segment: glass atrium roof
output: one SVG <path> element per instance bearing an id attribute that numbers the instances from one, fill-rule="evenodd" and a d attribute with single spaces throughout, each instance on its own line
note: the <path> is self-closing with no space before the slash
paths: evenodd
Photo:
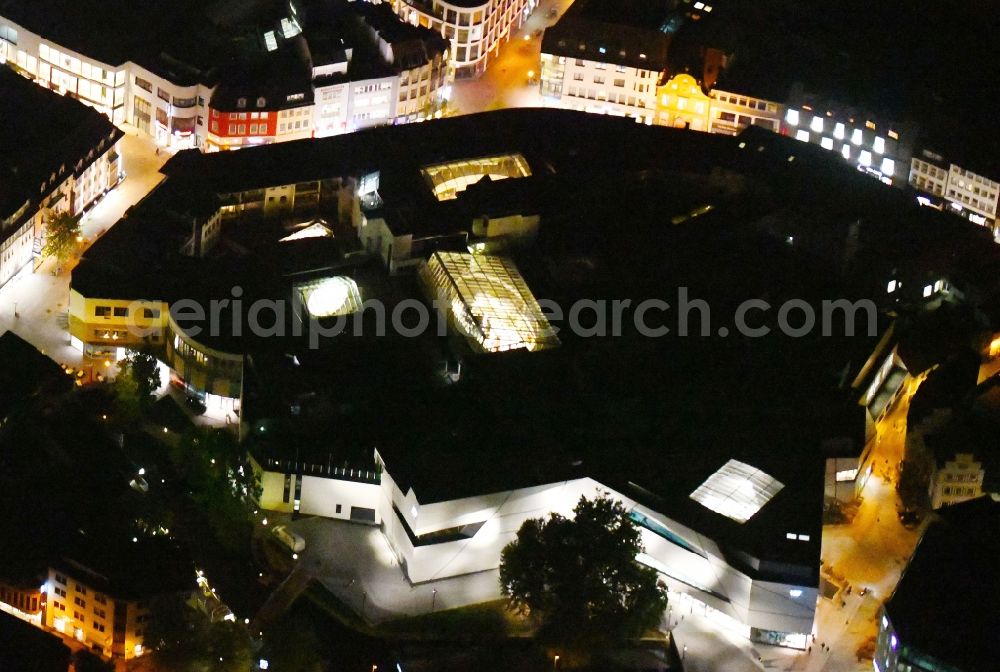
<path id="1" fill-rule="evenodd" d="M 481 351 L 492 352 L 521 349 L 536 350 L 558 346 L 559 342 L 535 299 L 512 261 L 504 257 L 451 252 L 435 252 L 421 271 L 422 278 L 439 300 L 447 306 L 452 325 Z"/>
<path id="2" fill-rule="evenodd" d="M 529 177 L 532 173 L 526 159 L 520 154 L 507 154 L 497 156 L 463 160 L 426 166 L 420 170 L 428 182 L 436 198 L 440 201 L 455 199 L 458 193 L 487 176 L 493 180 Z"/>
<path id="3" fill-rule="evenodd" d="M 713 474 L 692 493 L 690 497 L 707 508 L 743 524 L 755 514 L 785 486 L 761 470 L 734 459 L 730 460 Z"/>

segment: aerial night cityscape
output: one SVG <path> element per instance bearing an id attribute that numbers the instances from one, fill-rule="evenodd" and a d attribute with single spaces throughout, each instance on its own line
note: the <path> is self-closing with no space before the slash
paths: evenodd
<path id="1" fill-rule="evenodd" d="M 987 0 L 942 2 L 742 0 L 0 0 L 0 672 L 435 672 L 551 670 L 662 672 L 997 672 L 1000 664 L 1000 411 L 1000 136 L 993 113 L 1000 108 L 999 7 Z"/>

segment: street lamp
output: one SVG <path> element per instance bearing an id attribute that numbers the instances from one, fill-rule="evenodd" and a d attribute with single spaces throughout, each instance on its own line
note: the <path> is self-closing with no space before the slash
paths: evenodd
<path id="1" fill-rule="evenodd" d="M 432 589 L 432 607 L 431 611 L 433 612 L 435 611 L 436 599 L 437 589 Z"/>
<path id="2" fill-rule="evenodd" d="M 555 654 L 554 659 L 553 670 L 558 669 L 558 664 L 560 659 L 560 655 L 556 655 Z"/>

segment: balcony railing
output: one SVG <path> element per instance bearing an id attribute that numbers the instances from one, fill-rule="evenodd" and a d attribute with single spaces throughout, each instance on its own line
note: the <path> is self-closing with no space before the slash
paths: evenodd
<path id="1" fill-rule="evenodd" d="M 338 467 L 333 465 L 267 458 L 262 461 L 261 465 L 265 470 L 314 476 L 333 479 L 375 484 L 381 483 L 381 471 L 376 471 L 345 467 Z"/>

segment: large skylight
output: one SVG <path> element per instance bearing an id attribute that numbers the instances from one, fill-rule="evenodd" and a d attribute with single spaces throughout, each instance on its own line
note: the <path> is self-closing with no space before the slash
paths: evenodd
<path id="1" fill-rule="evenodd" d="M 348 277 L 340 276 L 335 276 L 312 281 L 298 286 L 297 289 L 308 312 L 312 317 L 320 318 L 351 314 L 357 311 L 361 306 L 361 298 L 358 286 L 354 280 Z"/>
<path id="2" fill-rule="evenodd" d="M 690 497 L 707 508 L 742 524 L 754 515 L 783 488 L 783 484 L 761 470 L 734 459 L 730 460 L 713 474 L 692 493 Z"/>
<path id="3" fill-rule="evenodd" d="M 482 352 L 494 352 L 520 349 L 535 350 L 557 346 L 559 342 L 535 299 L 512 261 L 503 257 L 450 252 L 435 252 L 421 271 L 422 279 L 433 293 L 446 304 L 452 325 Z"/>
<path id="4" fill-rule="evenodd" d="M 507 154 L 496 156 L 462 160 L 426 166 L 421 171 L 427 180 L 435 196 L 439 201 L 455 199 L 458 193 L 487 176 L 493 180 L 528 177 L 532 174 L 526 159 L 520 154 Z"/>

